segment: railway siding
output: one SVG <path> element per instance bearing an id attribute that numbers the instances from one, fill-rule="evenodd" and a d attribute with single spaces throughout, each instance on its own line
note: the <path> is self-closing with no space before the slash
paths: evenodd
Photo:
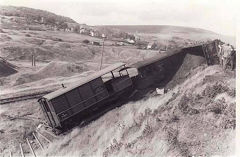
<path id="1" fill-rule="evenodd" d="M 0 99 L 0 105 L 11 103 L 21 101 L 32 99 L 36 99 L 41 97 L 42 96 L 51 92 L 52 91 L 44 91 L 44 92 L 28 94 L 20 96 L 11 97 L 2 99 Z"/>

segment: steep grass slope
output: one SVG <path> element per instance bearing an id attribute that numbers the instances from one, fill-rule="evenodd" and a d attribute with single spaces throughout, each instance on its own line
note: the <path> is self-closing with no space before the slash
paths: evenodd
<path id="1" fill-rule="evenodd" d="M 234 150 L 235 126 L 235 78 L 223 72 L 219 66 L 200 66 L 192 72 L 189 78 L 182 84 L 165 94 L 160 96 L 151 97 L 147 99 L 136 102 L 131 102 L 106 114 L 102 117 L 83 128 L 76 128 L 70 133 L 64 136 L 59 140 L 52 143 L 44 153 L 38 152 L 40 154 L 49 156 L 53 155 L 70 156 L 163 156 L 197 156 L 204 155 L 208 156 L 215 155 L 233 155 Z"/>

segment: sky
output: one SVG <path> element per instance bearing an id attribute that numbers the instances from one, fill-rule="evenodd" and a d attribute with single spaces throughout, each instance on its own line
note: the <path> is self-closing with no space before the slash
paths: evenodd
<path id="1" fill-rule="evenodd" d="M 201 28 L 213 31 L 221 34 L 235 36 L 237 13 L 240 3 L 236 0 L 0 0 L 0 5 L 5 5 L 22 6 L 50 11 L 56 14 L 66 16 L 71 18 L 79 23 L 84 23 L 90 25 L 171 25 Z"/>

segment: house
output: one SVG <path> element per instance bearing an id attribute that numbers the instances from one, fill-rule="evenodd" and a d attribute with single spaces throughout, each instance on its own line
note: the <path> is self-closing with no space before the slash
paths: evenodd
<path id="1" fill-rule="evenodd" d="M 157 46 L 158 45 L 154 42 L 150 42 L 149 44 L 148 42 L 147 49 L 155 49 Z"/>
<path id="2" fill-rule="evenodd" d="M 85 24 L 80 24 L 80 29 L 85 28 L 83 29 L 87 29 L 87 25 Z"/>
<path id="3" fill-rule="evenodd" d="M 134 36 L 136 41 L 139 41 L 140 40 L 140 36 L 135 34 Z"/>
<path id="4" fill-rule="evenodd" d="M 71 32 L 71 28 L 66 28 L 65 31 L 67 32 Z"/>
<path id="5" fill-rule="evenodd" d="M 106 38 L 106 35 L 104 34 L 101 35 L 102 38 Z"/>
<path id="6" fill-rule="evenodd" d="M 58 29 L 56 25 L 52 27 L 52 30 L 57 31 Z"/>
<path id="7" fill-rule="evenodd" d="M 91 30 L 90 32 L 90 36 L 95 37 L 100 37 L 102 35 L 97 31 Z"/>
<path id="8" fill-rule="evenodd" d="M 167 51 L 168 47 L 167 45 L 165 46 L 161 46 L 159 50 L 159 51 L 163 51 L 163 52 Z"/>
<path id="9" fill-rule="evenodd" d="M 148 45 L 148 42 L 146 41 L 139 41 L 141 40 L 137 41 L 135 45 L 136 45 L 138 49 L 146 49 Z"/>
<path id="10" fill-rule="evenodd" d="M 80 28 L 80 32 L 79 30 L 80 34 L 89 35 L 90 34 L 90 30 L 89 30 L 85 28 Z"/>
<path id="11" fill-rule="evenodd" d="M 74 32 L 74 27 L 70 27 L 69 30 L 70 32 Z"/>
<path id="12" fill-rule="evenodd" d="M 101 36 L 100 32 L 96 31 L 94 31 L 94 36 L 97 37 L 101 37 Z"/>
<path id="13" fill-rule="evenodd" d="M 100 42 L 95 41 L 91 41 L 92 46 L 93 45 L 100 46 L 101 45 Z"/>
<path id="14" fill-rule="evenodd" d="M 79 24 L 71 23 L 67 23 L 67 26 L 66 31 L 70 32 L 74 32 L 79 33 L 80 28 Z"/>
<path id="15" fill-rule="evenodd" d="M 94 31 L 90 31 L 90 36 L 94 37 L 95 35 Z"/>
<path id="16" fill-rule="evenodd" d="M 118 46 L 124 46 L 125 45 L 124 42 L 120 41 L 121 42 L 115 42 L 115 45 Z"/>
<path id="17" fill-rule="evenodd" d="M 84 28 L 80 28 L 80 32 L 79 30 L 80 34 L 85 34 L 83 33 L 87 30 Z"/>
<path id="18" fill-rule="evenodd" d="M 43 17 L 41 17 L 40 23 L 44 23 L 45 22 Z"/>
<path id="19" fill-rule="evenodd" d="M 126 39 L 126 41 L 130 44 L 135 44 L 135 41 L 132 39 Z"/>

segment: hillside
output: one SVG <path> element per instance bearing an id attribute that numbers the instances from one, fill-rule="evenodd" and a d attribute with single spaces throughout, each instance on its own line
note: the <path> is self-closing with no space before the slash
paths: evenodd
<path id="1" fill-rule="evenodd" d="M 0 6 L 0 11 L 1 23 L 3 23 L 1 27 L 2 28 L 8 29 L 29 30 L 36 30 L 40 31 L 51 30 L 65 31 L 85 34 L 86 35 L 90 35 L 92 31 L 93 33 L 94 31 L 95 36 L 101 37 L 102 33 L 103 33 L 109 37 L 107 38 L 114 38 L 112 37 L 121 38 L 126 38 L 131 35 L 129 34 L 124 32 L 116 29 L 106 28 L 102 29 L 84 24 L 79 24 L 71 18 L 58 15 L 55 14 L 47 11 L 36 9 L 29 8 L 25 7 L 3 6 Z M 82 30 L 82 32 L 80 32 L 80 27 Z"/>
<path id="2" fill-rule="evenodd" d="M 75 21 L 68 17 L 61 16 L 50 12 L 37 9 L 35 9 L 24 7 L 5 6 L 4 6 L 0 6 L 0 15 L 9 16 L 23 17 L 26 18 L 29 23 L 32 22 L 36 21 L 34 20 L 41 22 L 41 20 L 43 20 L 42 23 L 47 24 L 49 21 L 49 23 L 53 22 L 58 23 L 67 22 L 72 23 L 76 23 Z"/>
<path id="3" fill-rule="evenodd" d="M 126 32 L 135 33 L 146 33 L 144 34 L 152 33 L 150 34 L 157 33 L 163 33 L 163 34 L 171 32 L 180 33 L 203 33 L 216 34 L 216 33 L 206 30 L 202 29 L 187 27 L 176 26 L 166 25 L 105 25 L 101 27 L 111 28 L 115 28 Z"/>

